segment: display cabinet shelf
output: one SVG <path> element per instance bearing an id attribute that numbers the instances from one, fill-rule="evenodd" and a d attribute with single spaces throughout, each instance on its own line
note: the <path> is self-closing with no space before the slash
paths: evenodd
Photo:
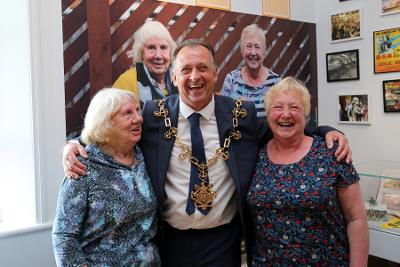
<path id="1" fill-rule="evenodd" d="M 370 236 L 370 254 L 382 258 L 395 262 L 400 263 L 400 255 L 399 251 L 400 243 L 400 228 L 385 228 L 383 225 L 393 221 L 392 218 L 400 215 L 400 161 L 393 161 L 381 160 L 379 161 L 374 161 L 358 163 L 355 166 L 361 178 L 360 184 L 367 211 Z"/>

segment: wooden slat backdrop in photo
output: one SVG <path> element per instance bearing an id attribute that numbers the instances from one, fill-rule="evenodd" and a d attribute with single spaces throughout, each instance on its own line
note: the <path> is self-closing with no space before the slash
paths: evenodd
<path id="1" fill-rule="evenodd" d="M 215 90 L 219 91 L 227 73 L 236 68 L 242 63 L 239 45 L 240 35 L 243 28 L 252 23 L 256 23 L 265 30 L 267 42 L 267 55 L 265 61 L 265 65 L 284 77 L 291 75 L 305 82 L 312 94 L 312 108 L 310 124 L 315 126 L 316 122 L 314 109 L 317 105 L 317 74 L 315 28 L 314 24 L 207 8 L 162 2 L 153 0 L 62 0 L 63 14 L 64 60 L 66 112 L 67 134 L 71 135 L 80 131 L 86 110 L 92 96 L 101 88 L 111 86 L 120 74 L 132 66 L 132 60 L 125 55 L 132 47 L 132 34 L 147 20 L 158 20 L 168 28 L 174 40 L 178 42 L 190 38 L 204 38 L 216 49 L 216 60 L 219 78 Z"/>

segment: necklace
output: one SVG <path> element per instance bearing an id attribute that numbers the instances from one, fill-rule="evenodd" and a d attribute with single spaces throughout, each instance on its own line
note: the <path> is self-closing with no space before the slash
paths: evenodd
<path id="1" fill-rule="evenodd" d="M 197 158 L 193 156 L 190 148 L 183 143 L 178 135 L 177 127 L 172 127 L 170 118 L 168 117 L 169 113 L 168 109 L 165 108 L 165 100 L 155 100 L 158 104 L 159 110 L 154 112 L 154 116 L 163 118 L 166 131 L 164 134 L 164 138 L 168 140 L 174 137 L 176 142 L 182 151 L 178 158 L 182 161 L 188 159 L 197 169 L 199 173 L 199 177 L 201 181 L 200 185 L 194 185 L 194 189 L 191 193 L 191 198 L 194 202 L 197 208 L 200 208 L 204 210 L 213 206 L 213 202 L 216 197 L 216 192 L 212 190 L 213 184 L 207 184 L 206 181 L 208 170 L 213 165 L 221 158 L 225 161 L 229 159 L 229 154 L 228 150 L 232 139 L 237 140 L 241 139 L 241 134 L 239 130 L 237 130 L 239 119 L 247 116 L 247 110 L 240 107 L 243 105 L 244 99 L 241 98 L 234 101 L 236 106 L 232 111 L 233 117 L 232 124 L 232 128 L 228 137 L 225 138 L 223 146 L 217 148 L 214 156 L 207 160 L 206 163 L 202 163 Z"/>

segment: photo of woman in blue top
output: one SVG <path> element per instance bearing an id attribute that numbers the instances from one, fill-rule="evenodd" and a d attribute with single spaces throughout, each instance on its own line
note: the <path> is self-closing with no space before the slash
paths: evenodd
<path id="1" fill-rule="evenodd" d="M 221 94 L 235 98 L 243 98 L 248 101 L 254 102 L 257 112 L 257 116 L 260 117 L 265 118 L 264 97 L 267 91 L 281 80 L 281 77 L 270 69 L 265 66 L 264 63 L 266 56 L 266 39 L 264 31 L 256 24 L 251 24 L 242 30 L 240 42 L 240 49 L 243 60 L 243 65 L 232 71 L 226 76 L 223 86 L 221 90 Z"/>

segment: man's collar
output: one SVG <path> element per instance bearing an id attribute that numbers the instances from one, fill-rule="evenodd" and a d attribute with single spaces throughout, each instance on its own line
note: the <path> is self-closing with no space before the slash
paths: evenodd
<path id="1" fill-rule="evenodd" d="M 213 95 L 211 100 L 206 107 L 199 111 L 197 111 L 188 106 L 187 104 L 182 101 L 181 97 L 179 97 L 179 109 L 184 118 L 187 119 L 191 114 L 196 112 L 201 114 L 205 119 L 209 120 L 211 117 L 214 111 L 215 104 L 214 95 Z"/>

